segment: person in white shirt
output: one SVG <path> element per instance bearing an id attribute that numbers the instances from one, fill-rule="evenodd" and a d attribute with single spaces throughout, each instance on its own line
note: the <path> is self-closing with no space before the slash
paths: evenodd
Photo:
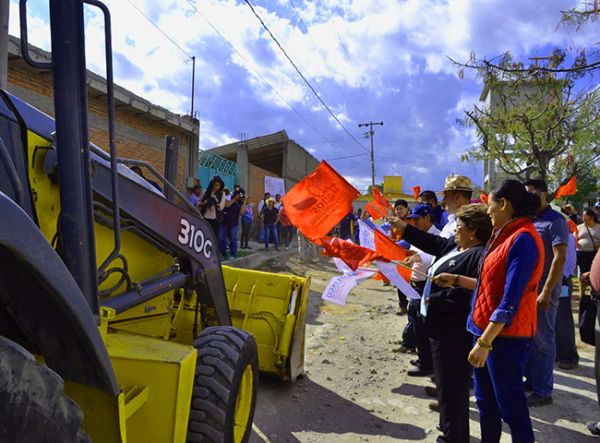
<path id="1" fill-rule="evenodd" d="M 600 249 L 600 225 L 598 222 L 598 218 L 592 209 L 588 208 L 583 211 L 583 223 L 577 226 L 578 234 L 577 239 L 577 263 L 579 267 L 580 275 L 589 272 L 594 257 L 597 250 Z M 581 296 L 586 295 L 586 290 L 588 286 L 585 281 L 580 281 L 581 287 Z"/>
<path id="2" fill-rule="evenodd" d="M 420 300 L 413 300 L 411 299 L 409 303 L 408 316 L 409 323 L 412 323 L 415 337 L 416 337 L 418 358 L 415 370 L 408 371 L 407 375 L 412 376 L 425 376 L 433 374 L 433 366 L 431 350 L 429 339 L 425 330 L 425 324 L 423 319 L 419 315 Z M 411 278 L 411 285 L 415 290 L 421 294 L 425 285 L 425 276 L 434 259 L 432 255 L 423 252 L 414 246 L 411 246 L 410 250 L 415 253 L 404 262 L 411 265 L 413 272 Z M 431 206 L 427 204 L 419 204 L 413 208 L 412 214 L 407 217 L 407 221 L 420 230 L 435 235 L 439 235 L 440 231 L 433 223 L 433 210 Z"/>
<path id="3" fill-rule="evenodd" d="M 473 190 L 473 186 L 471 180 L 465 176 L 452 174 L 446 178 L 443 192 L 446 209 L 448 213 L 448 221 L 441 231 L 440 236 L 444 238 L 451 238 L 455 236 L 456 226 L 456 220 L 455 213 L 463 206 L 470 204 Z"/>

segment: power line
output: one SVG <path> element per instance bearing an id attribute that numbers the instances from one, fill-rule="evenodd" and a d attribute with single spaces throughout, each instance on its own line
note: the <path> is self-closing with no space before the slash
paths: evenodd
<path id="1" fill-rule="evenodd" d="M 353 155 L 349 156 L 339 157 L 327 159 L 325 160 L 328 161 L 328 162 L 340 160 L 347 159 L 364 156 L 369 155 L 365 153 L 362 153 L 360 154 Z"/>
<path id="2" fill-rule="evenodd" d="M 318 135 L 327 143 L 334 147 L 329 140 L 292 105 L 291 105 L 267 79 L 255 69 L 242 53 L 236 49 L 233 45 L 200 11 L 191 0 L 185 0 L 194 10 L 211 28 L 246 64 L 246 65 L 260 80 L 271 88 L 276 95 Z"/>
<path id="3" fill-rule="evenodd" d="M 352 69 L 358 80 L 361 89 L 371 107 L 371 111 L 373 111 L 370 99 L 364 87 L 351 59 L 348 49 L 344 42 L 335 25 L 332 12 L 323 0 L 321 0 L 321 3 L 326 11 L 327 11 L 334 29 L 338 38 L 338 40 L 349 63 Z"/>
<path id="4" fill-rule="evenodd" d="M 129 0 L 126 1 L 143 16 L 153 26 L 164 36 L 183 53 L 189 58 L 192 59 L 192 55 L 190 54 L 184 49 L 172 38 L 167 34 L 153 21 L 137 6 Z"/>
<path id="5" fill-rule="evenodd" d="M 333 70 L 323 55 L 323 54 L 316 42 L 313 38 L 310 30 L 300 15 L 299 10 L 294 0 L 289 0 L 296 15 L 300 24 L 303 26 L 306 32 L 324 65 L 330 74 L 331 78 L 336 85 L 340 91 L 345 101 L 349 104 L 352 111 L 355 115 L 359 115 L 356 110 L 351 101 L 335 78 Z"/>
<path id="6" fill-rule="evenodd" d="M 299 75 L 315 96 L 339 125 L 355 142 L 358 145 L 367 152 L 369 152 L 367 148 L 362 145 L 346 128 L 338 118 L 331 110 L 329 107 L 319 95 L 311 84 L 302 73 L 287 53 L 262 19 L 255 10 L 249 0 L 245 0 L 245 3 L 249 6 L 253 13 L 270 36 Z"/>

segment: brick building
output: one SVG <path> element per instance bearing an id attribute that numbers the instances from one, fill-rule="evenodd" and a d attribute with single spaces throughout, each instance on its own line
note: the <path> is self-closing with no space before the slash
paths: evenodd
<path id="1" fill-rule="evenodd" d="M 160 171 L 164 172 L 165 148 L 165 136 L 179 136 L 179 153 L 177 187 L 183 191 L 185 183 L 189 183 L 197 176 L 198 154 L 199 121 L 189 116 L 182 116 L 155 105 L 115 84 L 116 130 L 116 143 L 119 157 L 129 158 L 147 161 Z M 26 64 L 21 55 L 20 40 L 10 35 L 8 45 L 8 91 L 49 115 L 54 115 L 52 71 L 37 70 Z M 103 149 L 108 150 L 108 133 L 106 87 L 106 79 L 88 70 L 89 139 Z M 51 60 L 50 53 L 30 45 L 30 55 L 35 61 L 46 62 Z"/>

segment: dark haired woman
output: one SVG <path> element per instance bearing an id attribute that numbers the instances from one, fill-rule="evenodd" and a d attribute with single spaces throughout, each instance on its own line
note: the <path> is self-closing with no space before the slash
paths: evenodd
<path id="1" fill-rule="evenodd" d="M 577 261 L 581 275 L 589 271 L 596 252 L 600 247 L 600 226 L 595 213 L 590 207 L 583 211 L 583 223 L 577 226 L 578 233 L 577 240 Z M 586 291 L 587 285 L 585 280 L 581 282 L 581 295 L 584 296 Z"/>
<path id="2" fill-rule="evenodd" d="M 219 231 L 219 219 L 222 211 L 225 205 L 226 200 L 223 192 L 224 186 L 224 182 L 219 176 L 215 176 L 209 183 L 198 204 L 199 207 L 204 218 L 211 226 L 217 238 Z"/>
<path id="3" fill-rule="evenodd" d="M 480 414 L 481 442 L 500 442 L 503 420 L 509 425 L 513 442 L 534 443 L 534 436 L 525 394 L 523 379 L 525 367 L 536 328 L 536 315 L 538 287 L 544 264 L 544 250 L 542 241 L 534 226 L 531 218 L 540 206 L 540 198 L 536 194 L 528 193 L 523 184 L 515 180 L 506 180 L 490 194 L 488 212 L 495 230 L 485 252 L 477 281 L 465 277 L 456 282 L 461 286 L 475 289 L 471 311 L 466 327 L 475 336 L 474 345 L 467 359 L 475 369 L 475 395 Z"/>
<path id="4" fill-rule="evenodd" d="M 426 330 L 431 342 L 440 413 L 440 422 L 443 435 L 438 438 L 438 442 L 461 443 L 469 443 L 469 389 L 472 369 L 467 360 L 473 341 L 472 336 L 465 327 L 470 308 L 472 290 L 461 287 L 459 283 L 463 276 L 473 278 L 477 276 L 478 266 L 484 247 L 492 232 L 492 226 L 484 205 L 473 205 L 462 206 L 456 213 L 456 236 L 449 239 L 425 233 L 407 224 L 401 220 L 394 220 L 398 229 L 403 230 L 403 238 L 425 252 L 433 255 L 437 258 L 427 272 L 434 281 L 428 280 L 423 293 L 421 312 L 425 317 Z M 451 280 L 451 286 L 444 280 Z M 447 276 L 440 279 L 436 276 Z"/>

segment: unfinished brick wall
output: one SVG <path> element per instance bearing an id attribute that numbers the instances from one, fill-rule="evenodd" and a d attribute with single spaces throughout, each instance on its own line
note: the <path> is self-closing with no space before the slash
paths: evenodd
<path id="1" fill-rule="evenodd" d="M 153 120 L 149 115 L 127 106 L 116 105 L 116 143 L 119 157 L 123 157 L 146 161 L 150 163 L 162 173 L 164 172 L 165 140 L 166 135 L 179 136 L 180 149 L 177 186 L 178 190 L 184 190 L 184 180 L 187 174 L 187 153 L 192 135 L 187 131 L 162 121 Z M 21 62 L 9 63 L 8 72 L 9 91 L 49 115 L 53 117 L 53 85 L 52 72 L 35 71 Z M 106 97 L 88 97 L 89 115 L 89 140 L 107 152 L 109 148 L 108 143 L 107 103 Z"/>

